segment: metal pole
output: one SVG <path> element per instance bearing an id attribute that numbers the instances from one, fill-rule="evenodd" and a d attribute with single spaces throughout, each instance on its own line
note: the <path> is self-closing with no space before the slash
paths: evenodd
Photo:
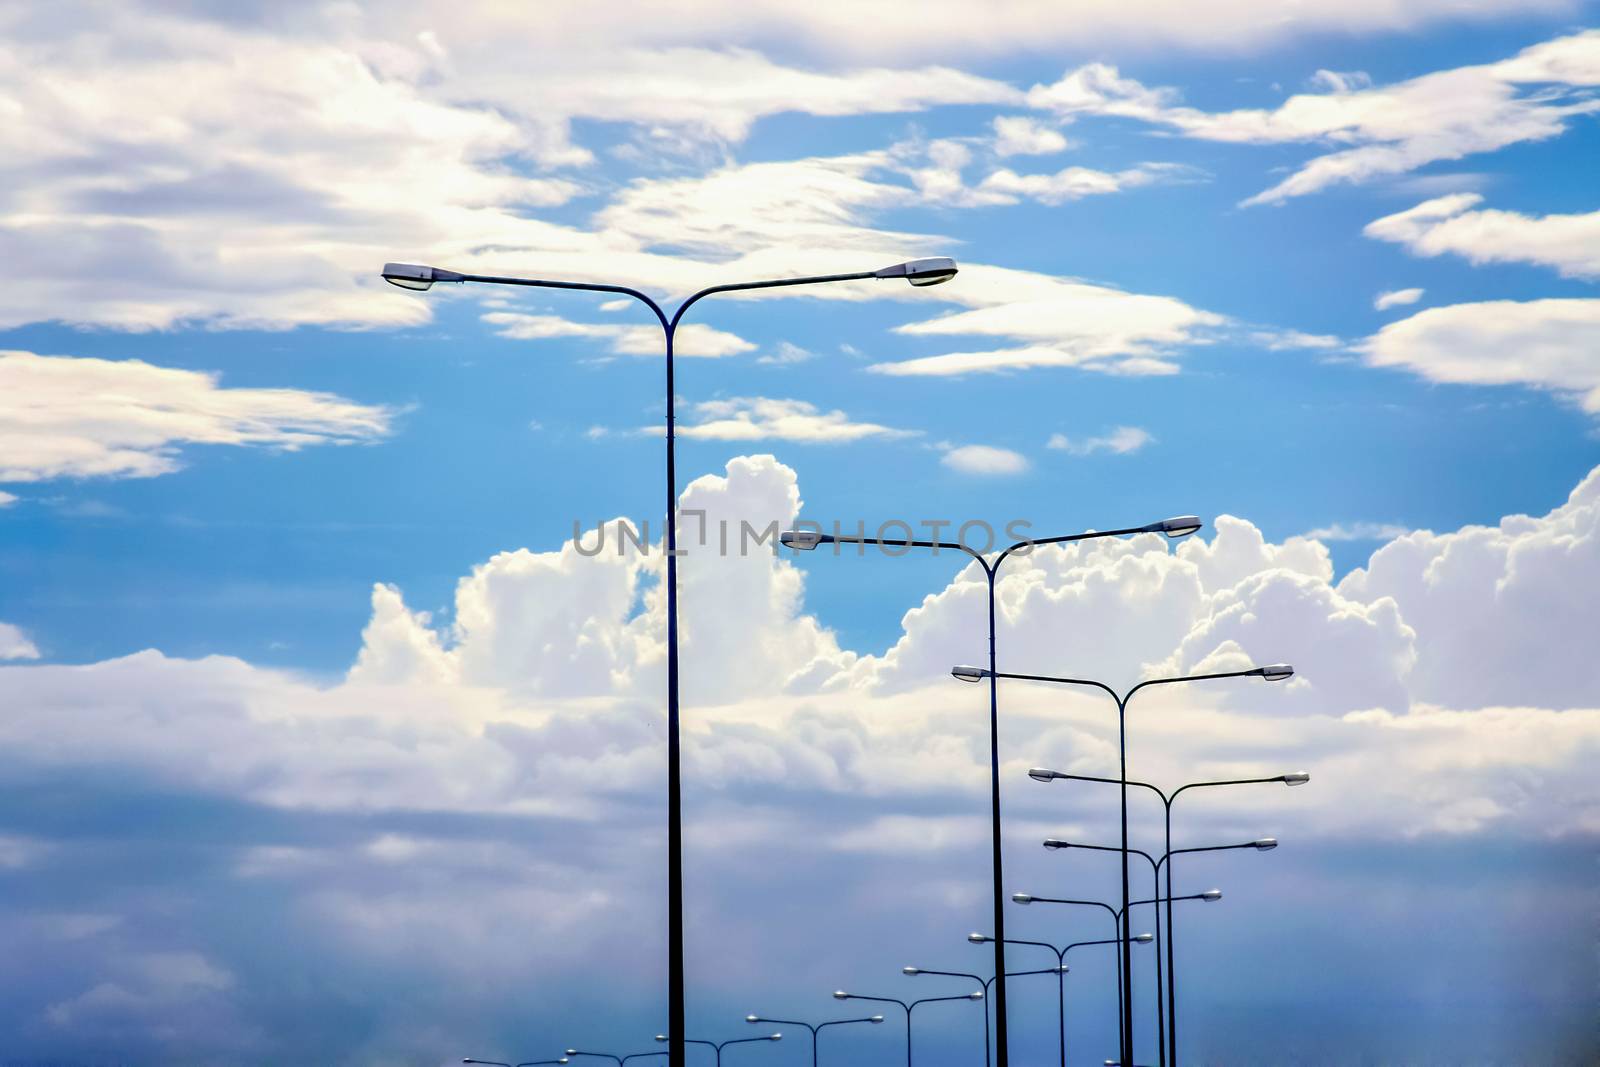
<path id="1" fill-rule="evenodd" d="M 991 788 L 992 854 L 994 944 L 995 1042 L 997 1067 L 1008 1067 L 1008 1043 L 1004 916 L 1004 896 L 1003 877 L 998 719 L 995 586 L 996 569 L 985 565 L 988 592 Z M 986 1063 L 988 1059 L 988 1037 L 986 1033 Z M 986 1031 L 988 1015 L 985 1011 Z"/>
<path id="2" fill-rule="evenodd" d="M 1128 804 L 1127 799 L 1126 716 L 1126 697 L 1118 697 L 1121 816 L 1121 911 L 1119 918 L 1119 936 L 1122 940 L 1119 952 L 1122 969 L 1122 1000 L 1124 1007 L 1122 1026 L 1122 1048 L 1120 1063 L 1133 1063 L 1132 989 L 1130 927 L 1128 921 L 1130 894 Z"/>

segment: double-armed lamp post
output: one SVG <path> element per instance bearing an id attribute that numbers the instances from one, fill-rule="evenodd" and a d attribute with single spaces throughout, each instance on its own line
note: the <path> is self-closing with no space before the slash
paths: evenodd
<path id="1" fill-rule="evenodd" d="M 803 1027 L 810 1033 L 811 1041 L 813 1067 L 818 1067 L 818 1041 L 822 1030 L 828 1027 L 856 1024 L 880 1024 L 885 1020 L 882 1015 L 850 1019 L 829 1020 L 818 1024 L 813 1024 L 803 1021 L 772 1018 L 752 1014 L 746 1016 L 746 1022 L 752 1024 L 769 1024 L 790 1025 Z"/>
<path id="2" fill-rule="evenodd" d="M 962 681 L 977 682 L 988 677 L 992 695 L 998 678 L 1097 688 L 1111 696 L 1117 705 L 1119 736 L 1119 782 L 1121 786 L 1121 921 L 1124 925 L 1120 928 L 1123 990 L 1122 1059 L 1131 1062 L 1133 1057 L 1131 946 L 1128 941 L 1127 914 L 1130 902 L 1128 843 L 1126 709 L 1131 698 L 1142 690 L 1153 686 L 1237 677 L 1256 677 L 1269 681 L 1283 681 L 1293 676 L 1293 668 L 1286 664 L 1277 664 L 1237 671 L 1148 679 L 1137 684 L 1121 695 L 1103 682 L 1090 679 L 1013 673 L 996 671 L 991 643 L 990 667 L 956 666 L 950 673 Z M 1003 938 L 1003 933 L 997 929 L 995 938 Z"/>
<path id="3" fill-rule="evenodd" d="M 1139 526 L 1034 539 L 1013 544 L 997 554 L 992 560 L 959 540 L 954 542 L 831 535 L 809 530 L 794 530 L 781 533 L 779 542 L 795 550 L 811 551 L 822 545 L 852 545 L 899 549 L 949 550 L 964 553 L 979 565 L 986 578 L 987 590 L 989 710 L 991 773 L 991 823 L 992 907 L 994 934 L 994 1038 L 996 1067 L 1009 1067 L 1008 1047 L 1001 814 L 998 701 L 995 677 L 1007 677 L 997 673 L 996 583 L 1003 563 L 1013 555 L 1031 553 L 1035 547 L 1073 543 L 1093 539 L 1158 532 L 1173 540 L 1197 532 L 1204 525 L 1196 516 L 1179 516 Z M 966 680 L 976 681 L 985 675 L 980 673 Z"/>
<path id="4" fill-rule="evenodd" d="M 437 283 L 471 283 L 606 293 L 633 298 L 648 307 L 664 330 L 666 439 L 665 487 L 667 508 L 665 528 L 667 624 L 668 871 L 669 1039 L 669 1067 L 687 1067 L 684 1048 L 685 1000 L 680 764 L 676 515 L 674 346 L 676 333 L 685 312 L 703 298 L 716 294 L 877 279 L 903 280 L 920 287 L 942 283 L 957 275 L 957 265 L 949 258 L 927 258 L 896 264 L 879 270 L 726 284 L 704 288 L 684 300 L 670 317 L 654 299 L 632 287 L 595 283 L 470 274 L 423 265 L 388 262 L 381 273 L 385 280 L 406 290 L 425 291 Z"/>

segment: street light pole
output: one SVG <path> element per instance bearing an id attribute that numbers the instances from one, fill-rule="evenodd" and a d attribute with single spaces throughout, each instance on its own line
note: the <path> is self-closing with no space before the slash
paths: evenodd
<path id="1" fill-rule="evenodd" d="M 1058 1018 L 1060 1067 L 1066 1066 L 1065 1008 L 1065 976 L 1069 971 L 1065 959 L 1071 949 L 1087 945 L 1118 944 L 1119 938 L 1075 942 L 1060 948 L 1045 942 L 1019 939 L 1007 939 L 1007 944 L 1043 947 L 1052 951 L 1058 959 L 1058 966 L 1054 968 L 1010 973 L 1007 977 L 1040 974 L 1056 974 L 1058 978 Z M 975 932 L 968 935 L 967 940 L 974 944 L 985 944 L 993 939 L 985 935 Z M 1152 935 L 1145 933 L 1132 937 L 1136 943 L 1150 943 Z M 1117 989 L 1120 996 L 1120 982 Z"/>
<path id="2" fill-rule="evenodd" d="M 853 1019 L 832 1020 L 814 1025 L 804 1021 L 779 1019 L 748 1014 L 745 1020 L 749 1024 L 766 1023 L 800 1026 L 809 1031 L 811 1039 L 813 1067 L 818 1066 L 818 1039 L 820 1031 L 826 1027 L 860 1023 L 880 1024 L 884 1021 L 882 1015 Z"/>
<path id="3" fill-rule="evenodd" d="M 905 1014 L 906 1022 L 906 1067 L 912 1067 L 912 1015 L 915 1008 L 926 1003 L 945 1002 L 961 1000 L 982 1001 L 986 998 L 982 990 L 966 995 L 925 998 L 908 1002 L 893 998 L 853 994 L 839 989 L 832 994 L 836 1000 L 859 1000 L 895 1004 L 901 1006 Z"/>
<path id="4" fill-rule="evenodd" d="M 1264 777 L 1189 783 L 1168 794 L 1155 785 L 1139 781 L 1128 781 L 1126 785 L 1133 785 L 1153 791 L 1164 805 L 1166 851 L 1157 866 L 1166 863 L 1166 893 L 1171 896 L 1171 856 L 1192 851 L 1215 851 L 1250 847 L 1262 852 L 1277 848 L 1276 838 L 1265 838 L 1235 845 L 1173 850 L 1171 845 L 1172 807 L 1178 796 L 1189 789 L 1248 784 L 1282 784 L 1291 787 L 1307 784 L 1312 776 L 1307 772 L 1301 771 Z M 1173 918 L 1169 901 L 1167 905 L 1166 967 L 1167 1037 L 1168 1043 L 1166 1061 L 1170 1067 L 1176 1067 L 1175 1018 L 1176 1014 L 1175 979 L 1175 965 L 1173 945 Z M 1028 772 L 1035 781 L 1072 780 L 1121 785 L 1119 780 L 1035 768 Z M 1055 847 L 1080 847 L 1120 851 L 1107 846 L 1090 846 L 1057 841 Z M 1275 669 L 1289 670 L 1284 664 Z M 1045 847 L 1052 847 L 1048 840 Z"/>
<path id="5" fill-rule="evenodd" d="M 965 978 L 975 981 L 980 992 L 985 992 L 995 979 L 986 980 L 976 974 L 924 969 L 906 965 L 901 972 L 907 976 L 930 975 Z M 986 1005 L 984 1012 L 984 1031 L 985 1061 L 986 1067 L 991 1063 L 989 1013 Z"/>
<path id="6" fill-rule="evenodd" d="M 992 901 L 994 937 L 995 1046 L 997 1067 L 1009 1067 L 1004 923 L 1004 898 L 1002 847 L 997 679 L 997 664 L 996 585 L 1001 566 L 1013 554 L 1039 546 L 1064 544 L 1106 537 L 1126 536 L 1141 533 L 1159 533 L 1174 539 L 1194 533 L 1204 525 L 1194 516 L 1179 516 L 1135 527 L 1089 532 L 1017 542 L 1000 552 L 992 562 L 963 542 L 858 537 L 799 530 L 782 532 L 779 542 L 792 549 L 810 551 L 824 544 L 850 544 L 885 548 L 951 550 L 965 553 L 979 565 L 986 578 L 987 592 L 988 656 L 991 780 Z M 964 680 L 977 683 L 985 674 L 975 672 L 970 676 L 956 675 Z"/>
<path id="7" fill-rule="evenodd" d="M 570 1061 L 565 1057 L 533 1061 L 524 1061 L 518 1064 L 509 1064 L 498 1061 L 488 1061 L 472 1058 L 465 1058 L 461 1061 L 463 1065 L 483 1065 L 483 1067 L 544 1067 L 544 1065 L 565 1065 Z"/>
<path id="8" fill-rule="evenodd" d="M 675 461 L 675 405 L 674 353 L 676 332 L 685 312 L 701 299 L 715 294 L 859 280 L 901 278 L 918 287 L 946 282 L 958 272 L 953 259 L 934 258 L 904 262 L 881 270 L 728 284 L 705 288 L 688 297 L 669 318 L 657 302 L 636 288 L 606 284 L 466 274 L 423 265 L 386 263 L 381 274 L 390 283 L 409 290 L 425 291 L 437 283 L 475 283 L 607 293 L 629 297 L 646 304 L 661 325 L 665 339 L 666 458 L 665 471 L 667 513 L 665 531 L 667 622 L 667 663 L 669 1003 L 669 1067 L 687 1067 L 684 1051 L 685 1007 L 684 922 L 682 861 L 676 515 L 677 509 Z"/>
<path id="9" fill-rule="evenodd" d="M 729 1039 L 719 1043 L 703 1039 L 683 1039 L 683 1044 L 698 1044 L 713 1048 L 717 1067 L 721 1067 L 722 1048 L 730 1045 L 771 1041 L 775 1042 L 781 1040 L 783 1034 L 776 1032 L 771 1034 L 758 1037 L 738 1039 Z M 656 1035 L 655 1040 L 659 1042 L 668 1042 L 672 1040 L 668 1035 Z"/>
<path id="10" fill-rule="evenodd" d="M 999 678 L 1098 688 L 1112 697 L 1118 709 L 1120 783 L 1121 787 L 1121 893 L 1123 922 L 1126 922 L 1130 896 L 1128 846 L 1126 708 L 1134 695 L 1151 686 L 1216 679 L 1252 676 L 1278 682 L 1292 676 L 1294 670 L 1284 663 L 1238 671 L 1149 679 L 1138 683 L 1123 694 L 1119 694 L 1106 683 L 1089 679 L 996 672 L 992 665 L 988 672 L 992 687 Z M 1118 934 L 1125 940 L 1121 947 L 1123 966 L 1123 1000 L 1127 1008 L 1122 1019 L 1123 1034 L 1122 1061 L 1134 1060 L 1133 1051 L 1131 950 L 1127 939 L 1129 931 L 1124 927 Z M 961 680 L 976 680 L 984 675 L 979 667 L 957 666 L 951 674 Z"/>

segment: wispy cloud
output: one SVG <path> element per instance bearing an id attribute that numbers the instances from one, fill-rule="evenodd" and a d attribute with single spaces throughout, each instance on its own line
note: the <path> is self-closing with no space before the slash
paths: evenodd
<path id="1" fill-rule="evenodd" d="M 1375 297 L 1373 306 L 1377 310 L 1386 310 L 1394 307 L 1415 304 L 1424 294 L 1425 290 L 1421 288 L 1407 288 L 1381 292 Z"/>
<path id="2" fill-rule="evenodd" d="M 1100 452 L 1122 455 L 1134 453 L 1154 442 L 1154 438 L 1146 429 L 1130 426 L 1118 426 L 1108 433 L 1100 436 L 1073 439 L 1059 433 L 1053 434 L 1047 442 L 1047 448 L 1063 451 L 1076 456 L 1086 456 Z"/>
<path id="3" fill-rule="evenodd" d="M 1024 472 L 1030 467 L 1026 457 L 1015 451 L 999 447 L 973 444 L 948 448 L 941 459 L 941 463 L 948 468 L 965 474 L 986 475 L 1016 475 Z"/>

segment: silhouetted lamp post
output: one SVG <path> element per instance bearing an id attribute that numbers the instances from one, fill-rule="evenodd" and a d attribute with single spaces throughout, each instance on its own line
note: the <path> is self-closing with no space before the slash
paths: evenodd
<path id="1" fill-rule="evenodd" d="M 1292 676 L 1293 668 L 1283 663 L 1244 670 L 1150 679 L 1140 682 L 1123 694 L 1119 694 L 1109 686 L 1097 680 L 1000 672 L 994 669 L 992 651 L 989 671 L 969 666 L 959 666 L 952 669 L 951 674 L 960 680 L 975 682 L 986 676 L 991 679 L 991 694 L 997 678 L 1032 681 L 1097 688 L 1110 695 L 1117 704 L 1119 731 L 1119 780 L 1121 784 L 1121 893 L 1123 922 L 1126 922 L 1130 893 L 1129 882 L 1127 793 L 1126 705 L 1136 693 L 1150 686 L 1239 677 L 1258 677 L 1268 681 L 1282 681 Z M 1122 1059 L 1132 1061 L 1133 1057 L 1131 946 L 1125 939 L 1121 946 L 1124 1014 L 1123 1019 Z M 1119 937 L 1127 939 L 1129 930 L 1119 929 Z"/>
<path id="2" fill-rule="evenodd" d="M 995 1048 L 998 1067 L 1008 1067 L 1008 1033 L 1007 1029 L 1004 944 L 1004 894 L 1002 855 L 998 710 L 997 689 L 992 677 L 997 668 L 995 587 L 1000 568 L 1007 558 L 1025 548 L 1072 543 L 1087 540 L 1155 532 L 1174 539 L 1192 534 L 1204 526 L 1196 516 L 1179 516 L 1135 527 L 1081 533 L 1019 542 L 999 552 L 992 563 L 965 543 L 928 540 L 876 538 L 824 534 L 807 530 L 791 530 L 780 534 L 780 543 L 795 550 L 811 551 L 824 544 L 848 544 L 894 548 L 962 551 L 981 567 L 987 581 L 990 706 L 992 892 L 993 925 L 996 932 L 994 944 L 995 998 Z M 976 681 L 985 675 L 977 674 L 965 680 Z"/>
<path id="3" fill-rule="evenodd" d="M 852 1019 L 831 1020 L 814 1025 L 804 1021 L 780 1019 L 765 1017 L 749 1013 L 744 1020 L 748 1023 L 753 1024 L 763 1023 L 800 1026 L 808 1030 L 811 1037 L 813 1067 L 818 1067 L 818 1040 L 821 1030 L 831 1026 L 838 1026 L 861 1023 L 868 1024 L 881 1024 L 885 1018 L 881 1015 Z"/>
<path id="4" fill-rule="evenodd" d="M 701 299 L 715 294 L 869 279 L 902 279 L 914 286 L 928 286 L 947 281 L 958 273 L 953 259 L 929 258 L 897 264 L 881 270 L 728 284 L 705 288 L 688 297 L 670 318 L 655 300 L 636 289 L 618 285 L 469 274 L 418 264 L 387 263 L 381 274 L 387 282 L 408 290 L 425 291 L 437 283 L 477 283 L 616 294 L 637 299 L 650 309 L 663 328 L 665 344 L 666 460 L 665 478 L 667 502 L 666 543 L 668 755 L 669 1009 L 670 1067 L 687 1067 L 683 1049 L 685 1018 L 679 710 L 675 444 L 675 412 L 674 349 L 676 332 L 685 312 Z"/>
<path id="5" fill-rule="evenodd" d="M 840 1000 L 860 1000 L 894 1004 L 903 1008 L 906 1020 L 906 1059 L 907 1067 L 912 1067 L 912 1015 L 916 1007 L 928 1003 L 945 1002 L 965 1000 L 982 1002 L 985 998 L 984 992 L 978 991 L 966 995 L 925 998 L 908 1002 L 895 998 L 861 995 L 839 990 L 833 993 L 834 998 Z"/>

